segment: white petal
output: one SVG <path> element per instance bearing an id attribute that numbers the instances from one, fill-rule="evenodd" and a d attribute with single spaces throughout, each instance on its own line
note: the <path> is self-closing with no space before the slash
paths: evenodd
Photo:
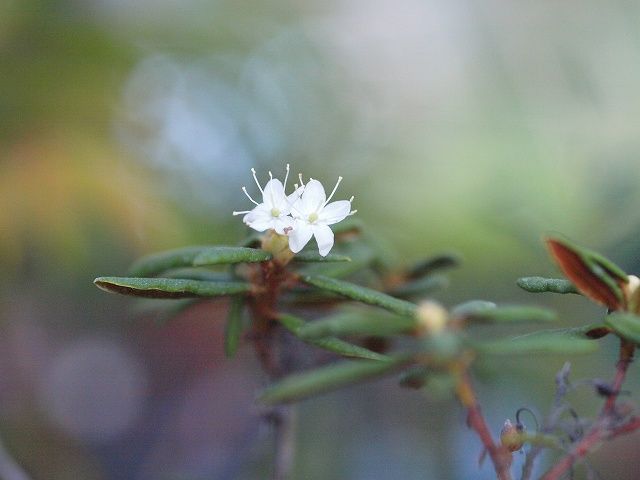
<path id="1" fill-rule="evenodd" d="M 300 206 L 301 199 L 300 198 L 304 190 L 304 186 L 300 186 L 291 194 L 287 197 L 287 201 L 288 207 L 285 213 L 289 213 L 298 218 L 304 216 L 299 210 Z"/>
<path id="2" fill-rule="evenodd" d="M 243 218 L 243 222 L 252 228 L 256 230 L 261 232 L 271 228 L 271 224 L 273 219 L 269 211 L 264 204 L 260 204 L 247 214 Z"/>
<path id="3" fill-rule="evenodd" d="M 315 237 L 318 247 L 320 255 L 324 257 L 329 253 L 332 248 L 334 244 L 334 235 L 330 227 L 326 225 L 313 225 L 313 233 Z"/>
<path id="4" fill-rule="evenodd" d="M 289 246 L 290 250 L 294 253 L 298 253 L 308 243 L 311 238 L 313 234 L 313 229 L 305 222 L 300 221 L 296 221 L 294 228 L 289 234 Z"/>
<path id="5" fill-rule="evenodd" d="M 271 179 L 265 186 L 263 190 L 263 201 L 270 211 L 272 208 L 281 209 L 287 207 L 287 202 L 282 183 L 277 179 Z"/>
<path id="6" fill-rule="evenodd" d="M 278 234 L 282 235 L 286 235 L 289 229 L 293 229 L 294 223 L 294 219 L 289 216 L 281 215 L 280 217 L 274 218 L 273 224 L 273 228 Z M 287 232 L 284 232 L 286 228 Z"/>
<path id="7" fill-rule="evenodd" d="M 326 196 L 324 188 L 320 182 L 316 180 L 310 180 L 305 186 L 302 195 L 299 209 L 304 215 L 308 215 L 319 210 L 319 209 L 326 200 Z"/>
<path id="8" fill-rule="evenodd" d="M 330 203 L 323 208 L 319 215 L 319 222 L 327 225 L 331 225 L 339 222 L 345 219 L 349 214 L 351 210 L 351 202 L 344 200 Z"/>

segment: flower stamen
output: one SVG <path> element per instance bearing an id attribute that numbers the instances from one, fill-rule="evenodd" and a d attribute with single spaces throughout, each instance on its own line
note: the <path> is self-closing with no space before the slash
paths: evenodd
<path id="1" fill-rule="evenodd" d="M 290 166 L 287 162 L 286 167 L 286 173 L 283 186 L 286 193 L 286 187 L 288 178 L 290 171 Z"/>
<path id="2" fill-rule="evenodd" d="M 251 171 L 255 182 L 259 189 L 262 194 L 263 192 L 263 191 L 262 187 L 261 187 L 256 175 L 256 171 L 255 168 L 251 168 Z"/>
<path id="3" fill-rule="evenodd" d="M 326 206 L 329 202 L 337 190 L 337 189 L 343 178 L 342 176 L 339 176 L 336 184 L 334 187 L 334 188 L 330 195 L 323 204 L 322 207 Z"/>
<path id="4" fill-rule="evenodd" d="M 257 202 L 249 195 L 245 186 L 244 187 L 243 185 L 242 190 L 251 202 L 255 204 L 255 205 L 259 205 L 259 203 Z M 262 189 L 261 190 L 262 192 Z"/>

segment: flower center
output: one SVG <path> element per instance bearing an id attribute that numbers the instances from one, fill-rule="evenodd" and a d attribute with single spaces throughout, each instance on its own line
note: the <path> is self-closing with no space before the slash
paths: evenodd
<path id="1" fill-rule="evenodd" d="M 308 219 L 309 223 L 313 223 L 317 221 L 318 219 L 318 215 L 315 211 L 308 216 Z"/>
<path id="2" fill-rule="evenodd" d="M 274 207 L 274 208 L 271 209 L 271 215 L 274 217 L 279 217 L 281 213 L 280 210 Z"/>

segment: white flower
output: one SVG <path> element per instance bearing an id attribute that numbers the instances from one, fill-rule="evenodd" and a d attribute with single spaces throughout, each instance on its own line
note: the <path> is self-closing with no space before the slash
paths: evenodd
<path id="1" fill-rule="evenodd" d="M 255 181 L 264 198 L 262 203 L 256 202 L 248 193 L 246 187 L 242 187 L 243 193 L 256 205 L 251 211 L 234 211 L 233 215 L 246 214 L 243 218 L 243 222 L 252 228 L 260 232 L 270 229 L 274 230 L 279 234 L 285 234 L 293 228 L 294 221 L 290 214 L 292 204 L 298 200 L 302 191 L 302 187 L 296 187 L 296 189 L 289 197 L 285 193 L 285 189 L 289 173 L 289 164 L 287 164 L 284 185 L 269 172 L 270 179 L 263 189 L 260 185 L 257 179 L 255 169 L 251 169 Z"/>
<path id="2" fill-rule="evenodd" d="M 319 181 L 312 179 L 306 184 L 300 198 L 291 205 L 291 212 L 295 220 L 293 230 L 289 232 L 289 247 L 292 252 L 297 253 L 308 243 L 313 235 L 316 240 L 320 255 L 325 257 L 334 245 L 334 235 L 329 225 L 336 224 L 357 211 L 351 211 L 352 196 L 350 200 L 345 200 L 329 203 L 342 179 L 340 176 L 330 196 L 326 198 L 325 189 Z"/>

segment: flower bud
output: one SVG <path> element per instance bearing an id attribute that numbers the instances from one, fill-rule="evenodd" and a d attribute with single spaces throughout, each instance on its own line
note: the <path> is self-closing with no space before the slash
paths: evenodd
<path id="1" fill-rule="evenodd" d="M 442 332 L 446 326 L 449 316 L 447 310 L 438 303 L 431 301 L 425 301 L 418 305 L 416 316 L 418 323 L 416 329 L 416 335 L 428 335 L 433 336 Z"/>
<path id="2" fill-rule="evenodd" d="M 521 424 L 513 425 L 509 419 L 506 419 L 500 433 L 500 443 L 510 452 L 514 452 L 520 450 L 523 445 L 522 435 L 524 428 Z"/>
<path id="3" fill-rule="evenodd" d="M 640 278 L 634 275 L 628 275 L 628 283 L 624 286 L 625 294 L 627 301 L 629 311 L 636 313 L 640 313 Z"/>

